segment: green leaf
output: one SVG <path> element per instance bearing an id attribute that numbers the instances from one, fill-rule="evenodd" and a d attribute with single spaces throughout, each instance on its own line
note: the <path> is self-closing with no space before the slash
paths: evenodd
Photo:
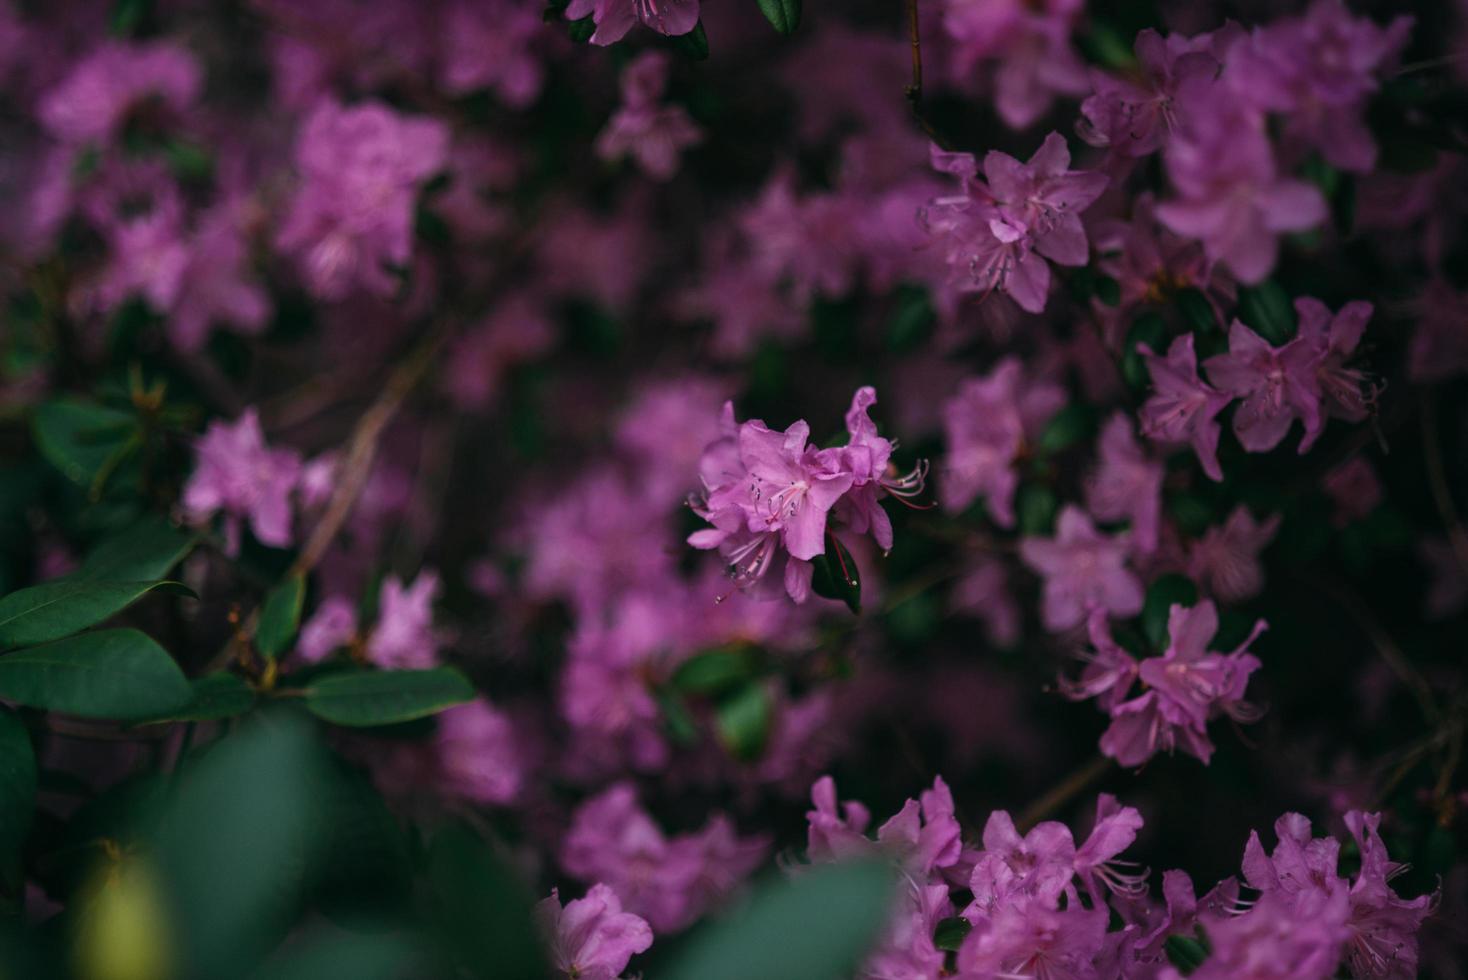
<path id="1" fill-rule="evenodd" d="M 662 974 L 661 980 L 834 980 L 850 976 L 881 934 L 895 893 L 896 874 L 887 862 L 857 861 L 814 867 L 794 878 L 767 880 L 737 913 L 699 928 Z"/>
<path id="2" fill-rule="evenodd" d="M 287 650 L 294 639 L 299 628 L 305 596 L 305 576 L 298 573 L 289 577 L 266 595 L 255 635 L 255 644 L 258 651 L 266 657 L 275 658 Z"/>
<path id="3" fill-rule="evenodd" d="M 802 6 L 801 0 L 756 0 L 764 16 L 778 32 L 789 36 L 795 31 L 800 21 Z"/>
<path id="4" fill-rule="evenodd" d="M 903 286 L 895 294 L 895 307 L 887 326 L 887 346 L 893 351 L 904 352 L 913 350 L 921 346 L 931 334 L 938 321 L 927 290 L 921 287 Z"/>
<path id="5" fill-rule="evenodd" d="M 1253 287 L 1242 287 L 1239 291 L 1239 318 L 1272 345 L 1279 346 L 1293 338 L 1297 329 L 1296 316 L 1288 292 L 1276 282 L 1270 280 Z"/>
<path id="6" fill-rule="evenodd" d="M 956 951 L 972 928 L 972 924 L 967 920 L 959 916 L 944 918 L 936 925 L 933 936 L 933 941 L 936 948 L 945 951 Z"/>
<path id="7" fill-rule="evenodd" d="M 451 706 L 474 699 L 475 691 L 467 678 L 455 668 L 443 667 L 429 670 L 377 671 L 360 671 L 337 674 L 323 678 L 309 688 L 305 699 L 306 707 L 320 718 L 340 725 L 358 727 L 392 724 L 428 716 Z"/>
<path id="8" fill-rule="evenodd" d="M 136 418 L 130 413 L 71 398 L 61 398 L 44 403 L 35 410 L 32 420 L 32 428 L 39 452 L 70 480 L 85 487 L 91 487 L 100 474 L 115 463 L 115 457 L 129 446 L 140 432 Z"/>
<path id="9" fill-rule="evenodd" d="M 686 34 L 674 37 L 673 42 L 676 49 L 685 56 L 696 61 L 706 60 L 709 56 L 710 51 L 708 38 L 701 18 L 692 30 Z"/>
<path id="10" fill-rule="evenodd" d="M 653 695 L 658 704 L 664 720 L 664 727 L 669 737 L 675 744 L 686 747 L 696 744 L 699 739 L 699 730 L 696 722 L 688 707 L 680 696 L 669 688 L 662 687 L 654 690 Z"/>
<path id="11" fill-rule="evenodd" d="M 828 546 L 823 554 L 816 556 L 813 560 L 812 590 L 819 596 L 844 602 L 853 613 L 860 613 L 861 586 L 859 570 L 851 554 L 834 535 L 827 534 Z"/>
<path id="12" fill-rule="evenodd" d="M 1162 356 L 1166 350 L 1167 330 L 1165 321 L 1157 313 L 1147 313 L 1137 317 L 1128 332 L 1124 343 L 1121 361 L 1122 374 L 1128 385 L 1137 390 L 1144 390 L 1151 385 L 1151 378 L 1143 356 L 1138 349 L 1139 345 L 1145 345 L 1155 354 Z"/>
<path id="13" fill-rule="evenodd" d="M 768 739 L 773 712 L 769 693 L 761 683 L 750 682 L 718 703 L 716 711 L 716 729 L 721 743 L 732 756 L 743 761 L 751 761 L 759 757 Z"/>
<path id="14" fill-rule="evenodd" d="M 671 678 L 672 687 L 682 692 L 698 694 L 715 694 L 727 690 L 745 680 L 751 675 L 754 665 L 746 649 L 739 646 L 729 646 L 697 653 L 678 667 Z"/>
<path id="15" fill-rule="evenodd" d="M 1026 483 L 1021 487 L 1017 496 L 1016 505 L 1019 530 L 1022 534 L 1032 536 L 1047 536 L 1052 534 L 1059 507 L 1059 501 L 1055 493 L 1049 486 L 1035 483 Z"/>
<path id="16" fill-rule="evenodd" d="M 1078 402 L 1074 402 L 1066 406 L 1054 415 L 1037 439 L 1036 446 L 1041 453 L 1056 453 L 1091 439 L 1096 432 L 1096 414 L 1091 406 Z"/>
<path id="17" fill-rule="evenodd" d="M 151 720 L 159 722 L 168 721 L 184 722 L 213 721 L 237 716 L 245 713 L 253 707 L 257 698 L 255 691 L 239 676 L 225 672 L 203 676 L 192 681 L 192 699 L 180 709 Z"/>
<path id="18" fill-rule="evenodd" d="M 103 541 L 87 557 L 80 568 L 69 577 L 75 579 L 126 581 L 142 581 L 163 579 L 193 548 L 197 539 L 158 517 L 147 517 Z"/>
<path id="19" fill-rule="evenodd" d="M 421 952 L 408 937 L 395 933 L 363 934 L 340 931 L 321 931 L 293 943 L 288 951 L 273 958 L 251 976 L 251 980 L 318 980 L 329 977 L 349 977 L 353 980 L 397 980 L 418 974 L 412 970 Z"/>
<path id="20" fill-rule="evenodd" d="M 1176 296 L 1176 303 L 1191 331 L 1210 332 L 1217 329 L 1218 324 L 1214 309 L 1204 294 L 1196 288 L 1189 287 L 1178 292 Z"/>
<path id="21" fill-rule="evenodd" d="M 1103 304 L 1112 307 L 1119 306 L 1121 299 L 1120 286 L 1117 280 L 1109 276 L 1102 275 L 1097 277 L 1095 284 L 1095 295 Z"/>
<path id="22" fill-rule="evenodd" d="M 1171 607 L 1175 604 L 1190 607 L 1198 601 L 1197 586 L 1185 576 L 1173 573 L 1161 576 L 1148 587 L 1141 616 L 1143 629 L 1148 641 L 1157 652 L 1165 651 L 1169 644 L 1169 634 L 1168 621 Z"/>
<path id="23" fill-rule="evenodd" d="M 435 836 L 429 846 L 428 875 L 435 901 L 439 929 L 448 946 L 466 965 L 473 976 L 501 980 L 538 980 L 548 975 L 539 939 L 540 934 L 533 920 L 531 895 L 517 875 L 474 835 L 459 827 L 449 827 Z"/>
<path id="24" fill-rule="evenodd" d="M 192 699 L 193 689 L 171 656 L 149 636 L 132 629 L 111 629 L 85 633 L 0 657 L 0 696 L 28 706 L 85 717 L 130 721 L 154 718 L 183 708 Z"/>
<path id="25" fill-rule="evenodd" d="M 593 16 L 589 15 L 574 21 L 570 21 L 568 25 L 568 35 L 573 42 L 580 43 L 587 43 L 596 30 Z"/>
<path id="26" fill-rule="evenodd" d="M 14 882 L 20 852 L 28 835 L 35 810 L 38 784 L 37 766 L 29 733 L 14 712 L 0 707 L 0 868 L 7 880 Z"/>
<path id="27" fill-rule="evenodd" d="M 1207 960 L 1209 952 L 1197 938 L 1180 935 L 1171 935 L 1165 940 L 1164 949 L 1168 960 L 1184 976 L 1192 974 Z"/>
<path id="28" fill-rule="evenodd" d="M 0 599 L 0 648 L 12 648 L 46 642 L 68 636 L 94 625 L 116 614 L 150 591 L 160 590 L 196 598 L 192 591 L 180 583 L 171 581 L 119 582 L 67 578 L 17 591 Z"/>

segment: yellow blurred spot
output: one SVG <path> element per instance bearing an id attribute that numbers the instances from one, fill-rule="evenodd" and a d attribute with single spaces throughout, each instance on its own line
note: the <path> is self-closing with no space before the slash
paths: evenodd
<path id="1" fill-rule="evenodd" d="M 81 913 L 77 921 L 74 953 L 76 974 L 79 980 L 167 980 L 174 976 L 173 950 L 163 901 L 152 869 L 142 857 L 109 851 L 116 858 L 105 861 L 81 896 Z"/>

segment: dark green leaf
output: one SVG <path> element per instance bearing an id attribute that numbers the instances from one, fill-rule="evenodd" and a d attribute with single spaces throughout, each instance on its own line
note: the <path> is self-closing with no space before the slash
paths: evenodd
<path id="1" fill-rule="evenodd" d="M 192 698 L 185 706 L 153 721 L 166 721 L 190 722 L 219 720 L 244 714 L 252 708 L 256 701 L 256 694 L 249 684 L 237 675 L 223 672 L 204 676 L 192 681 Z"/>
<path id="2" fill-rule="evenodd" d="M 844 602 L 853 613 L 860 613 L 861 587 L 859 570 L 849 551 L 832 535 L 828 535 L 826 551 L 813 559 L 812 589 L 817 595 Z"/>
<path id="3" fill-rule="evenodd" d="M 749 677 L 754 667 L 751 657 L 746 649 L 739 647 L 725 647 L 699 653 L 682 663 L 673 674 L 671 681 L 672 686 L 679 691 L 698 694 L 715 694 L 733 687 Z"/>
<path id="4" fill-rule="evenodd" d="M 1017 496 L 1016 508 L 1019 528 L 1022 534 L 1033 536 L 1047 536 L 1052 534 L 1059 506 L 1059 501 L 1055 493 L 1050 487 L 1043 484 L 1027 483 L 1022 486 Z"/>
<path id="5" fill-rule="evenodd" d="M 789 35 L 795 31 L 800 21 L 802 6 L 801 0 L 757 0 L 760 10 L 773 27 L 782 34 Z"/>
<path id="6" fill-rule="evenodd" d="M 967 920 L 958 916 L 942 919 L 934 929 L 933 941 L 936 948 L 946 951 L 956 951 L 972 928 L 972 924 Z"/>
<path id="7" fill-rule="evenodd" d="M 1175 604 L 1190 607 L 1198 601 L 1197 586 L 1188 578 L 1179 574 L 1167 574 L 1158 578 L 1147 589 L 1142 615 L 1142 626 L 1149 643 L 1159 653 L 1165 650 L 1169 643 L 1168 622 L 1171 606 Z"/>
<path id="8" fill-rule="evenodd" d="M 305 576 L 297 572 L 268 593 L 263 604 L 255 636 L 256 649 L 264 656 L 274 658 L 286 651 L 294 639 L 299 628 L 305 595 Z"/>
<path id="9" fill-rule="evenodd" d="M 351 978 L 355 980 L 396 980 L 415 975 L 412 969 L 419 956 L 419 949 L 408 937 L 395 933 L 363 934 L 339 931 L 314 934 L 292 944 L 288 952 L 275 957 L 252 975 L 252 980 L 321 980 L 334 977 Z"/>
<path id="10" fill-rule="evenodd" d="M 1190 287 L 1177 292 L 1176 302 L 1190 330 L 1207 333 L 1216 329 L 1218 325 L 1213 307 L 1203 293 L 1196 288 Z"/>
<path id="11" fill-rule="evenodd" d="M 772 707 L 769 693 L 761 683 L 750 682 L 719 702 L 716 711 L 716 727 L 720 741 L 731 755 L 740 760 L 750 761 L 759 757 L 767 741 L 772 718 Z"/>
<path id="12" fill-rule="evenodd" d="M 28 834 L 35 810 L 38 781 L 36 761 L 29 735 L 23 724 L 10 709 L 0 708 L 0 869 L 7 880 L 14 884 L 14 871 L 18 870 L 18 856 Z"/>
<path id="13" fill-rule="evenodd" d="M 159 517 L 147 517 L 105 540 L 91 552 L 71 578 L 78 579 L 125 581 L 143 581 L 163 579 L 194 546 L 196 539 Z"/>
<path id="14" fill-rule="evenodd" d="M 183 708 L 192 699 L 192 687 L 168 653 L 147 635 L 132 629 L 111 629 L 85 633 L 0 657 L 0 696 L 28 706 L 85 717 L 132 721 L 158 717 Z"/>
<path id="15" fill-rule="evenodd" d="M 1117 280 L 1109 276 L 1097 276 L 1095 284 L 1095 296 L 1105 305 L 1115 307 L 1119 305 L 1121 300 L 1120 286 Z"/>
<path id="16" fill-rule="evenodd" d="M 1208 951 L 1198 939 L 1181 935 L 1168 936 L 1164 945 L 1167 960 L 1185 976 L 1190 975 L 1208 959 Z"/>
<path id="17" fill-rule="evenodd" d="M 677 744 L 685 747 L 695 744 L 699 737 L 699 730 L 692 714 L 682 698 L 675 692 L 667 688 L 659 688 L 653 692 L 664 719 L 664 727 L 669 737 Z"/>
<path id="18" fill-rule="evenodd" d="M 850 976 L 882 932 L 895 891 L 896 877 L 893 868 L 885 862 L 861 861 L 815 867 L 793 878 L 768 880 L 753 892 L 744 908 L 724 919 L 707 924 L 695 932 L 661 976 L 661 980 L 833 980 Z"/>
<path id="19" fill-rule="evenodd" d="M 703 24 L 700 19 L 689 33 L 675 37 L 673 41 L 675 47 L 681 53 L 692 60 L 699 61 L 706 60 L 709 56 L 710 51 L 708 38 Z"/>
<path id="20" fill-rule="evenodd" d="M 1269 280 L 1257 286 L 1239 288 L 1239 315 L 1243 322 L 1254 329 L 1263 339 L 1276 346 L 1284 344 L 1295 335 L 1297 328 L 1296 316 L 1288 292 L 1276 282 Z"/>
<path id="21" fill-rule="evenodd" d="M 468 679 L 454 668 L 442 667 L 428 670 L 380 671 L 357 671 L 324 677 L 310 687 L 305 700 L 307 708 L 317 716 L 339 725 L 359 727 L 399 723 L 434 714 L 448 707 L 471 700 L 476 695 Z"/>
<path id="22" fill-rule="evenodd" d="M 578 20 L 568 22 L 568 35 L 573 42 L 586 44 L 595 32 L 596 26 L 593 17 L 589 15 Z"/>
<path id="23" fill-rule="evenodd" d="M 532 899 L 524 883 L 476 837 L 459 827 L 450 827 L 435 836 L 429 847 L 428 867 L 441 932 L 448 945 L 474 976 L 499 980 L 540 980 L 548 975 L 532 913 Z"/>
<path id="24" fill-rule="evenodd" d="M 1074 401 L 1055 414 L 1037 439 L 1036 448 L 1043 453 L 1056 453 L 1091 439 L 1096 432 L 1096 415 L 1092 406 Z"/>
<path id="25" fill-rule="evenodd" d="M 40 453 L 71 481 L 89 488 L 106 467 L 115 464 L 115 457 L 132 443 L 139 431 L 137 420 L 130 413 L 75 399 L 63 398 L 44 403 L 35 410 L 32 422 L 33 433 Z"/>
<path id="26" fill-rule="evenodd" d="M 937 321 L 927 290 L 919 287 L 905 286 L 899 289 L 896 295 L 896 307 L 888 324 L 887 341 L 889 349 L 900 352 L 917 349 L 930 336 Z"/>
<path id="27" fill-rule="evenodd" d="M 41 643 L 71 635 L 115 615 L 149 591 L 158 590 L 194 597 L 194 593 L 181 583 L 169 581 L 122 582 L 67 578 L 14 592 L 0 599 L 0 648 L 11 648 Z"/>

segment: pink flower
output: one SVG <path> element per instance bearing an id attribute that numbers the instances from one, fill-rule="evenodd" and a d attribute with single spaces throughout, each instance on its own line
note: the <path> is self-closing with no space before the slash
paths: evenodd
<path id="1" fill-rule="evenodd" d="M 356 607 L 350 599 L 339 595 L 329 597 L 322 601 L 313 615 L 303 624 L 298 637 L 296 649 L 297 656 L 305 663 L 314 663 L 324 659 L 334 651 L 348 644 L 356 635 L 358 626 Z"/>
<path id="2" fill-rule="evenodd" d="M 553 967 L 573 980 L 617 980 L 626 968 L 632 956 L 646 951 L 653 943 L 653 933 L 648 923 L 639 916 L 624 911 L 616 893 L 604 883 L 591 886 L 584 898 L 570 901 L 563 909 L 556 889 L 536 906 L 536 919 L 549 944 Z"/>
<path id="3" fill-rule="evenodd" d="M 1335 315 L 1319 300 L 1309 297 L 1299 297 L 1293 302 L 1299 319 L 1298 341 L 1300 348 L 1295 361 L 1304 360 L 1305 369 L 1313 373 L 1313 383 L 1319 393 L 1324 414 L 1352 422 L 1363 421 L 1371 412 L 1379 387 L 1365 371 L 1348 366 L 1354 355 L 1373 311 L 1372 304 L 1362 301 L 1347 302 Z M 1324 427 L 1324 416 L 1314 433 L 1307 431 L 1301 445 L 1301 452 L 1307 451 Z"/>
<path id="4" fill-rule="evenodd" d="M 975 616 L 984 622 L 987 639 L 997 647 L 1011 647 L 1019 640 L 1021 631 L 1021 611 L 1008 585 L 1009 574 L 1003 561 L 982 558 L 955 583 L 950 595 L 951 608 L 956 611 Z"/>
<path id="5" fill-rule="evenodd" d="M 1049 107 L 1056 95 L 1083 95 L 1087 86 L 1085 68 L 1071 44 L 1071 34 L 1082 12 L 1082 0 L 1041 0 L 1035 4 L 1019 0 L 943 0 L 943 31 L 952 39 L 952 76 L 962 83 L 980 62 L 994 62 L 995 107 L 1001 119 L 1012 128 L 1023 129 L 1037 121 Z"/>
<path id="6" fill-rule="evenodd" d="M 1093 608 L 1102 608 L 1123 618 L 1140 612 L 1143 604 L 1142 584 L 1125 565 L 1129 547 L 1126 536 L 1108 537 L 1098 532 L 1083 511 L 1073 505 L 1066 505 L 1059 514 L 1055 538 L 1026 537 L 1020 541 L 1020 556 L 1027 565 L 1043 577 L 1042 622 L 1049 631 L 1059 632 L 1081 624 Z"/>
<path id="7" fill-rule="evenodd" d="M 1086 664 L 1076 679 L 1061 678 L 1060 688 L 1063 694 L 1074 700 L 1082 700 L 1094 697 L 1098 699 L 1098 706 L 1109 712 L 1126 699 L 1139 674 L 1139 664 L 1134 657 L 1114 641 L 1109 626 L 1109 615 L 1104 609 L 1095 608 L 1087 618 L 1088 638 L 1092 651 L 1077 654 Z"/>
<path id="8" fill-rule="evenodd" d="M 893 442 L 880 436 L 868 413 L 877 400 L 874 388 L 867 386 L 857 389 L 845 418 L 849 439 L 842 451 L 844 464 L 853 476 L 852 487 L 839 501 L 841 517 L 854 533 L 863 534 L 869 532 L 884 553 L 894 545 L 891 521 L 879 501 L 888 494 L 902 498 L 913 497 L 923 493 L 927 468 L 924 461 L 908 474 L 899 475 L 889 461 L 895 446 Z"/>
<path id="9" fill-rule="evenodd" d="M 958 513 L 982 495 L 991 518 L 1002 527 L 1014 526 L 1013 498 L 1019 481 L 1013 466 L 1029 439 L 1037 435 L 1048 419 L 1066 403 L 1065 390 L 1051 382 L 1024 379 L 1022 363 L 1012 356 L 1001 361 L 987 376 L 965 380 L 956 395 L 943 404 L 942 413 L 947 451 L 939 477 L 939 498 L 945 510 Z"/>
<path id="10" fill-rule="evenodd" d="M 646 174 L 656 180 L 667 181 L 677 172 L 681 151 L 702 141 L 702 132 L 681 106 L 660 103 L 666 88 L 669 65 L 668 55 L 660 51 L 649 51 L 642 54 L 624 69 L 621 76 L 622 104 L 596 140 L 596 150 L 601 159 L 612 160 L 631 155 Z"/>
<path id="11" fill-rule="evenodd" d="M 419 573 L 411 586 L 406 586 L 397 576 L 389 576 L 382 585 L 378 618 L 366 645 L 366 656 L 373 663 L 386 669 L 426 669 L 438 664 L 439 637 L 434 633 L 432 605 L 438 594 L 440 586 L 438 575 L 429 569 Z"/>
<path id="12" fill-rule="evenodd" d="M 811 788 L 811 798 L 815 808 L 806 814 L 808 825 L 808 857 L 817 864 L 868 854 L 879 847 L 898 859 L 910 874 L 925 879 L 942 869 L 949 868 L 959 861 L 962 848 L 961 829 L 955 817 L 951 793 L 941 777 L 936 778 L 931 789 L 923 792 L 918 800 L 908 799 L 900 811 L 878 828 L 875 843 L 864 835 L 871 816 L 863 805 L 849 800 L 838 806 L 834 780 L 824 775 Z"/>
<path id="13" fill-rule="evenodd" d="M 118 135 L 129 113 L 153 97 L 171 113 L 181 114 L 196 101 L 203 86 L 203 74 L 192 53 L 168 41 L 131 44 L 106 41 L 77 63 L 63 81 L 40 98 L 38 116 L 49 133 L 60 141 L 78 144 L 107 142 Z"/>
<path id="14" fill-rule="evenodd" d="M 477 803 L 502 805 L 512 803 L 519 795 L 527 774 L 516 740 L 514 725 L 506 714 L 482 699 L 450 708 L 436 716 L 437 727 L 434 740 L 443 788 L 454 795 Z"/>
<path id="15" fill-rule="evenodd" d="M 1363 455 L 1355 455 L 1330 471 L 1322 478 L 1321 487 L 1336 505 L 1332 523 L 1338 527 L 1342 527 L 1369 516 L 1384 499 L 1382 484 L 1371 462 Z"/>
<path id="16" fill-rule="evenodd" d="M 515 0 L 455 0 L 442 15 L 442 58 L 439 68 L 440 85 L 449 94 L 461 95 L 485 88 L 491 88 L 507 106 L 518 109 L 528 108 L 540 92 L 544 74 L 540 58 L 533 51 L 535 40 L 547 30 L 538 4 Z"/>
<path id="17" fill-rule="evenodd" d="M 1170 444 L 1191 443 L 1205 474 L 1216 481 L 1223 479 L 1216 455 L 1221 428 L 1214 417 L 1230 402 L 1230 397 L 1202 382 L 1198 375 L 1192 333 L 1173 339 L 1165 358 L 1157 355 L 1144 345 L 1139 345 L 1153 382 L 1153 393 L 1139 413 L 1142 432 L 1151 439 Z"/>
<path id="18" fill-rule="evenodd" d="M 411 257 L 414 209 L 419 184 L 447 164 L 449 131 L 443 122 L 431 118 L 400 115 L 381 102 L 364 102 L 345 107 L 329 101 L 320 103 L 304 121 L 295 144 L 295 161 L 302 179 L 276 237 L 276 247 L 299 258 L 307 285 L 321 299 L 343 299 L 355 286 L 380 295 L 390 294 L 399 284 L 385 267 L 406 265 Z"/>
<path id="19" fill-rule="evenodd" d="M 1212 52 L 1213 35 L 1190 38 L 1174 33 L 1165 38 L 1153 29 L 1146 29 L 1138 33 L 1134 45 L 1138 71 L 1130 78 L 1092 71 L 1093 94 L 1081 104 L 1082 122 L 1077 126 L 1082 138 L 1093 145 L 1106 147 L 1123 156 L 1141 157 L 1159 150 L 1176 122 L 1176 97 L 1179 86 L 1190 78 L 1217 73 L 1220 64 Z"/>
<path id="20" fill-rule="evenodd" d="M 1134 434 L 1132 420 L 1126 413 L 1118 412 L 1104 425 L 1099 442 L 1100 460 L 1086 485 L 1088 510 L 1102 521 L 1129 520 L 1131 525 L 1132 540 L 1139 553 L 1151 553 L 1157 548 L 1161 517 L 1161 491 L 1166 467 L 1147 455 Z"/>
<path id="21" fill-rule="evenodd" d="M 554 346 L 556 338 L 554 327 L 546 318 L 544 305 L 534 297 L 516 293 L 502 301 L 477 324 L 469 328 L 456 342 L 452 355 L 447 359 L 445 385 L 458 403 L 467 408 L 483 409 L 489 407 L 498 395 L 506 374 L 515 367 L 544 355 Z"/>
<path id="22" fill-rule="evenodd" d="M 588 16 L 592 16 L 597 29 L 590 37 L 591 44 L 608 45 L 619 40 L 639 22 L 662 34 L 673 36 L 685 34 L 693 30 L 699 19 L 699 0 L 572 0 L 564 14 L 568 20 L 578 20 Z"/>
<path id="23" fill-rule="evenodd" d="M 1195 75 L 1178 89 L 1179 121 L 1163 152 L 1167 173 L 1179 197 L 1158 205 L 1158 218 L 1174 232 L 1201 240 L 1211 260 L 1224 262 L 1240 281 L 1251 284 L 1262 281 L 1276 264 L 1279 234 L 1306 230 L 1324 221 L 1328 213 L 1321 193 L 1309 183 L 1279 177 L 1262 117 L 1228 96 L 1224 86 L 1208 75 Z"/>
<path id="24" fill-rule="evenodd" d="M 171 312 L 167 321 L 170 339 L 182 351 L 191 353 L 200 350 L 215 324 L 225 324 L 244 335 L 255 335 L 265 330 L 271 310 L 271 301 L 261 282 L 250 274 L 249 244 L 243 230 L 242 201 L 227 200 L 205 211 L 188 243 L 186 263 L 170 305 L 162 308 Z"/>
<path id="25" fill-rule="evenodd" d="M 1045 258 L 1067 267 L 1084 265 L 1090 256 L 1086 235 L 1079 216 L 1105 189 L 1109 179 L 1102 173 L 1069 170 L 1070 156 L 1064 138 L 1052 132 L 1026 164 L 1000 151 L 989 151 L 983 162 L 984 180 L 980 180 L 973 156 L 933 150 L 933 167 L 959 177 L 961 194 L 934 199 L 923 212 L 923 221 L 949 270 L 949 284 L 960 292 L 1004 291 L 1026 312 L 1043 311 L 1051 277 Z"/>
<path id="26" fill-rule="evenodd" d="M 1233 431 L 1248 452 L 1267 452 L 1279 445 L 1296 417 L 1305 427 L 1306 439 L 1301 442 L 1301 453 L 1322 428 L 1321 395 L 1304 341 L 1298 338 L 1281 347 L 1275 348 L 1239 320 L 1234 320 L 1229 330 L 1229 352 L 1206 359 L 1203 365 L 1211 382 L 1224 393 L 1242 400 L 1233 417 Z"/>
<path id="27" fill-rule="evenodd" d="M 1263 586 L 1264 576 L 1258 555 L 1273 539 L 1281 522 L 1280 515 L 1273 515 L 1261 522 L 1255 520 L 1248 508 L 1241 504 L 1233 510 L 1223 524 L 1210 528 L 1190 547 L 1188 559 L 1188 574 L 1202 588 L 1224 602 L 1235 602 L 1257 595 Z"/>
<path id="28" fill-rule="evenodd" d="M 263 544 L 281 549 L 292 544 L 292 496 L 301 472 L 301 457 L 293 450 L 267 448 L 255 409 L 249 407 L 232 425 L 218 420 L 211 422 L 204 436 L 196 444 L 196 468 L 183 492 L 182 503 L 191 521 L 202 522 L 221 510 L 225 515 L 226 550 L 231 554 L 238 553 L 241 520 L 248 519 L 253 535 Z"/>

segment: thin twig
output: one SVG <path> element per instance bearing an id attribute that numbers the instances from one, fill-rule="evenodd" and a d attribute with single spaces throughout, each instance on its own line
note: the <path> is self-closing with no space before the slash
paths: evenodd
<path id="1" fill-rule="evenodd" d="M 946 151 L 951 151 L 952 145 L 936 128 L 928 118 L 922 104 L 922 63 L 918 0 L 906 0 L 906 7 L 912 57 L 912 74 L 910 84 L 906 87 L 905 94 L 911 106 L 915 121 L 931 141 Z"/>
<path id="2" fill-rule="evenodd" d="M 1022 833 L 1046 818 L 1092 786 L 1112 769 L 1112 762 L 1108 757 L 1098 754 L 1087 763 L 1070 774 L 1021 811 L 1016 823 Z"/>

